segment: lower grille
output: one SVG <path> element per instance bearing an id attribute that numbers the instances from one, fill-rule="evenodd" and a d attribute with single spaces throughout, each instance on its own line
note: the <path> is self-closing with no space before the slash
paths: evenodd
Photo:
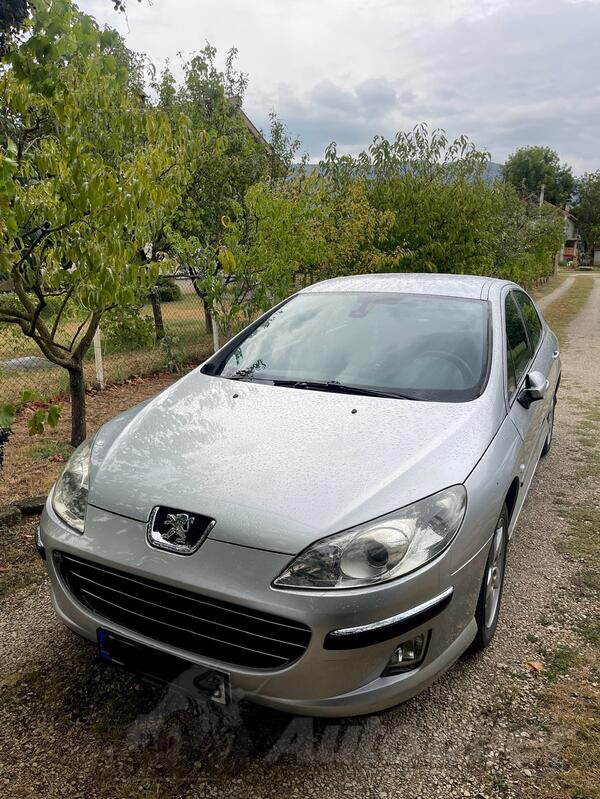
<path id="1" fill-rule="evenodd" d="M 54 556 L 59 571 L 65 583 L 76 599 L 91 611 L 109 621 L 162 643 L 225 663 L 259 669 L 273 669 L 285 667 L 299 658 L 307 648 L 312 633 L 306 625 L 169 586 L 56 551 Z"/>

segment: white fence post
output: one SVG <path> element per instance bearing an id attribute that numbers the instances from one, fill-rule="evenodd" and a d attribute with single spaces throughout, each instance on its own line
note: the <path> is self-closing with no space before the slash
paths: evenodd
<path id="1" fill-rule="evenodd" d="M 104 390 L 105 385 L 102 354 L 100 332 L 100 328 L 98 327 L 95 332 L 93 340 L 96 375 L 100 388 Z"/>

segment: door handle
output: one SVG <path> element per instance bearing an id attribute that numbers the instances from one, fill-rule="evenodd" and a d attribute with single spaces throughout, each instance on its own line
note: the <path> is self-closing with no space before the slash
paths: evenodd
<path id="1" fill-rule="evenodd" d="M 558 349 L 553 352 L 552 357 L 553 359 L 557 359 L 559 357 L 560 353 L 560 352 Z"/>

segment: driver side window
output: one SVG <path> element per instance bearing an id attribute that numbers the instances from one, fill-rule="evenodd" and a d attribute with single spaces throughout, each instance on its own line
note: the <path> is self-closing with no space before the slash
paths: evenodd
<path id="1" fill-rule="evenodd" d="M 540 320 L 534 305 L 530 298 L 523 291 L 513 292 L 513 295 L 520 309 L 528 331 L 531 344 L 534 351 L 536 350 L 541 337 L 542 329 Z"/>
<path id="2" fill-rule="evenodd" d="M 531 346 L 524 326 L 523 321 L 512 292 L 507 295 L 505 302 L 505 314 L 507 361 L 506 365 L 507 373 L 507 383 L 509 399 L 513 397 L 521 380 L 525 373 L 532 357 Z"/>

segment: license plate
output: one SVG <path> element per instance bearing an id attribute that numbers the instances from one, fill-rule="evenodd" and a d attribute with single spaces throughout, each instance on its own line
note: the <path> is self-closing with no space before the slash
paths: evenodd
<path id="1" fill-rule="evenodd" d="M 218 704 L 227 705 L 231 702 L 231 688 L 229 674 L 195 664 L 180 657 L 137 642 L 100 627 L 97 631 L 98 650 L 100 660 L 140 674 L 154 681 L 169 685 L 176 689 L 195 696 L 199 695 Z"/>

